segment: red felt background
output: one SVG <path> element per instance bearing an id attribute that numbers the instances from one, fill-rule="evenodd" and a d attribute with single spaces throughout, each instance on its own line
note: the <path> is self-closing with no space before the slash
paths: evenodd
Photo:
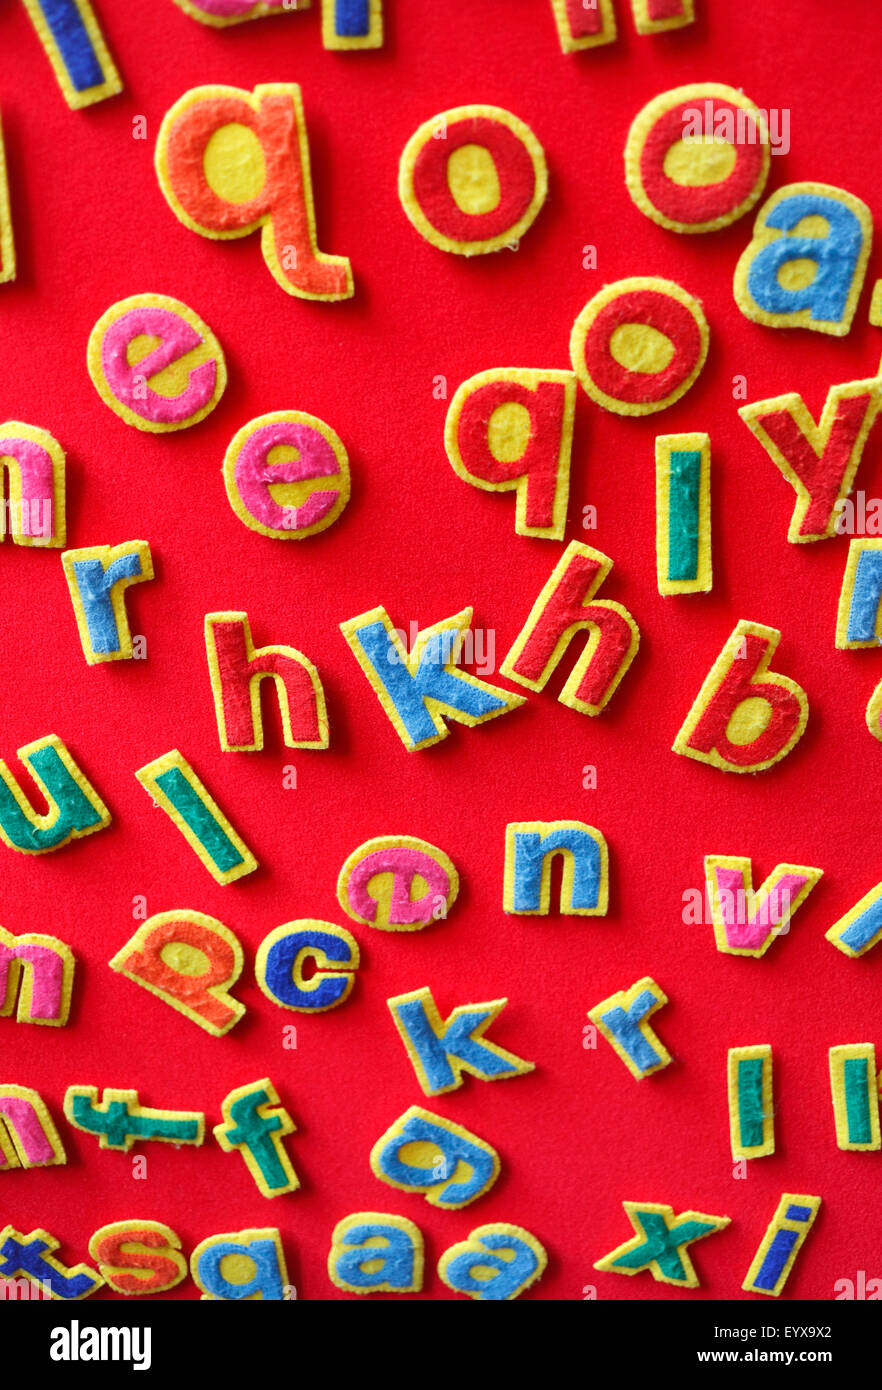
<path id="1" fill-rule="evenodd" d="M 38 1088 L 61 1126 L 69 1165 L 0 1178 L 0 1222 L 52 1230 L 74 1262 L 99 1224 L 132 1216 L 169 1222 L 189 1252 L 207 1234 L 277 1223 L 300 1298 L 338 1298 L 324 1267 L 335 1221 L 360 1209 L 395 1211 L 416 1220 L 427 1238 L 426 1299 L 453 1298 L 434 1272 L 441 1251 L 492 1219 L 523 1223 L 549 1248 L 549 1272 L 529 1297 L 734 1298 L 782 1190 L 822 1194 L 824 1206 L 787 1289 L 796 1298 L 831 1299 L 837 1278 L 882 1274 L 879 1155 L 837 1151 L 827 1073 L 830 1044 L 882 1039 L 880 953 L 851 962 L 824 940 L 824 930 L 882 876 L 877 819 L 882 751 L 863 723 L 882 655 L 832 648 L 846 539 L 795 547 L 785 537 L 794 494 L 736 415 L 732 377 L 746 375 L 748 401 L 797 389 L 817 415 L 829 386 L 875 370 L 882 338 L 867 322 L 868 287 L 848 339 L 755 326 L 737 312 L 730 281 L 752 219 L 710 236 L 677 237 L 646 221 L 626 194 L 621 150 L 633 114 L 658 91 L 701 78 L 741 87 L 761 106 L 790 110 L 792 150 L 773 159 L 769 189 L 808 178 L 845 186 L 877 211 L 882 35 L 872 0 L 698 1 L 694 27 L 640 39 L 621 0 L 617 43 L 595 52 L 561 55 L 548 0 L 387 0 L 388 40 L 383 51 L 341 55 L 322 50 L 317 13 L 267 19 L 218 32 L 198 25 L 167 0 L 100 0 L 101 19 L 125 82 L 124 95 L 85 112 L 68 111 L 20 3 L 0 5 L 1 99 L 20 273 L 0 291 L 0 415 L 48 428 L 68 452 L 70 546 L 149 539 L 157 579 L 128 593 L 132 630 L 147 636 L 148 660 L 86 667 L 57 551 L 2 547 L 1 757 L 52 731 L 65 741 L 114 813 L 111 829 L 39 859 L 0 850 L 0 920 L 8 930 L 58 933 L 79 958 L 71 1025 L 61 1031 L 0 1021 L 1 1079 Z M 381 602 L 399 627 L 431 624 L 473 603 L 477 627 L 494 631 L 498 665 L 562 547 L 514 535 L 514 499 L 474 491 L 456 478 L 443 453 L 444 404 L 432 390 L 493 366 L 566 367 L 572 320 L 604 282 L 644 273 L 673 277 L 704 301 L 712 335 L 700 382 L 665 414 L 634 421 L 603 413 L 579 393 L 568 537 L 594 543 L 616 561 L 602 596 L 625 602 L 642 629 L 640 654 L 605 713 L 591 720 L 556 702 L 563 676 L 519 711 L 418 754 L 407 754 L 350 654 L 337 624 Z M 320 248 L 352 257 L 356 297 L 336 306 L 287 298 L 264 267 L 257 238 L 214 244 L 177 223 L 158 188 L 151 158 L 162 114 L 190 85 L 301 82 L 311 144 Z M 502 104 L 530 123 L 548 154 L 550 198 L 518 250 L 469 260 L 435 251 L 408 224 L 395 193 L 399 151 L 423 119 L 467 101 Z M 165 438 L 130 430 L 102 404 L 85 371 L 88 331 L 112 301 L 150 290 L 181 297 L 211 324 L 227 351 L 230 387 L 207 423 Z M 299 1126 L 288 1144 L 303 1190 L 267 1202 L 236 1155 L 147 1144 L 147 1177 L 62 1121 L 68 1084 L 136 1087 L 146 1105 L 204 1109 L 214 1125 L 227 1090 L 269 1074 Z M 731 777 L 668 751 L 703 677 L 738 617 L 782 628 L 776 666 L 805 686 L 812 707 L 807 734 L 785 763 L 760 776 Z M 289 407 L 318 414 L 339 433 L 351 454 L 353 501 L 333 529 L 299 544 L 268 540 L 243 527 L 226 501 L 220 467 L 230 436 L 253 415 Z M 263 754 L 220 752 L 202 639 L 205 611 L 247 609 L 256 643 L 290 642 L 317 663 L 327 694 L 333 741 L 328 752 L 285 751 L 274 707 Z M 132 933 L 135 895 L 154 913 L 188 907 L 220 917 L 246 945 L 245 1021 L 218 1041 L 105 965 Z M 506 917 L 501 910 L 504 828 L 508 820 L 577 817 L 601 828 L 611 848 L 611 908 L 607 919 Z M 355 927 L 340 914 L 334 887 L 341 862 L 364 839 L 390 831 L 420 835 L 444 848 L 459 866 L 464 888 L 449 921 L 406 937 Z M 387 1012 L 387 996 L 429 984 L 441 1009 L 507 994 L 494 1037 L 538 1065 L 533 1075 L 425 1100 Z M 780 860 L 821 865 L 826 878 L 761 961 L 718 954 L 711 927 L 681 923 L 682 892 L 701 887 L 706 852 L 752 855 L 761 878 Z M 499 1149 L 503 1173 L 488 1197 L 446 1214 L 373 1178 L 367 1154 L 385 1127 L 415 1102 L 471 1127 Z M 715 582 L 712 595 L 661 599 L 655 587 L 653 435 L 701 428 L 712 435 Z M 354 928 L 365 961 L 349 1003 L 314 1019 L 277 1010 L 256 988 L 250 963 L 264 934 L 284 921 L 309 915 Z M 221 889 L 136 782 L 132 771 L 175 745 L 192 761 L 262 862 L 257 874 Z M 732 1227 L 697 1247 L 698 1292 L 593 1272 L 593 1262 L 628 1236 L 623 1197 L 731 1215 Z M 671 997 L 654 1021 L 676 1064 L 638 1084 L 606 1044 L 582 1048 L 586 1009 L 650 973 Z M 774 1045 L 778 1152 L 733 1178 L 725 1091 L 726 1048 L 759 1042 Z M 871 441 L 856 487 L 881 495 L 880 438 Z M 582 507 L 597 506 L 597 530 L 581 530 Z M 299 1047 L 283 1050 L 283 1027 L 295 1022 Z M 147 116 L 148 140 L 131 138 L 137 115 Z M 584 246 L 597 246 L 597 270 L 583 269 Z M 299 786 L 283 789 L 283 767 L 294 763 Z M 582 788 L 587 764 L 597 767 L 597 790 Z M 164 1297 L 195 1298 L 191 1281 Z"/>

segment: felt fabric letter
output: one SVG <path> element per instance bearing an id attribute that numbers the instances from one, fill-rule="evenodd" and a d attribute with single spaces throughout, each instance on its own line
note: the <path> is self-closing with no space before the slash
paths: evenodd
<path id="1" fill-rule="evenodd" d="M 524 697 L 511 693 L 456 669 L 456 663 L 473 618 L 471 607 L 417 634 L 411 653 L 407 653 L 383 606 L 339 624 L 347 642 L 408 752 L 426 748 L 449 736 L 444 717 L 471 726 L 504 714 L 524 703 Z"/>
<path id="2" fill-rule="evenodd" d="M 840 650 L 877 648 L 882 634 L 882 540 L 859 538 L 850 541 L 847 561 L 839 601 L 835 639 L 835 647 Z"/>
<path id="3" fill-rule="evenodd" d="M 206 25 L 220 28 L 258 18 L 293 12 L 298 9 L 304 10 L 309 7 L 310 0 L 267 0 L 175 0 L 176 4 L 193 18 Z"/>
<path id="4" fill-rule="evenodd" d="M 149 1108 L 140 1105 L 137 1090 L 105 1088 L 99 1102 L 98 1088 L 88 1086 L 72 1086 L 67 1089 L 64 1103 L 65 1115 L 71 1125 L 98 1138 L 100 1148 L 129 1152 L 135 1143 L 146 1141 L 158 1141 L 199 1146 L 204 1142 L 204 1113 Z"/>
<path id="5" fill-rule="evenodd" d="M 227 375 L 224 353 L 212 330 L 185 303 L 161 294 L 138 294 L 110 306 L 93 327 L 87 350 L 87 365 L 92 382 L 105 404 L 124 422 L 144 432 L 163 433 L 181 430 L 201 422 L 215 407 L 226 389 Z"/>
<path id="6" fill-rule="evenodd" d="M 784 1193 L 741 1287 L 746 1291 L 777 1297 L 782 1291 L 791 1273 L 798 1253 L 817 1216 L 821 1201 L 819 1196 Z"/>
<path id="7" fill-rule="evenodd" d="M 62 1026 L 67 1023 L 70 1008 L 75 962 L 74 956 L 67 944 L 52 936 L 30 933 L 16 936 L 0 927 L 0 1017 L 9 1017 L 15 1012 L 17 1021 L 52 1026 Z"/>
<path id="8" fill-rule="evenodd" d="M 253 418 L 236 433 L 227 449 L 224 461 L 224 479 L 229 502 L 238 517 L 249 529 L 275 539 L 298 540 L 324 531 L 336 521 L 348 502 L 351 487 L 347 451 L 336 433 L 323 421 L 303 411 L 277 411 Z"/>
<path id="9" fill-rule="evenodd" d="M 875 1048 L 872 1042 L 834 1046 L 829 1049 L 829 1067 L 837 1146 L 846 1151 L 877 1151 L 881 1148 L 879 1104 L 879 1081 L 876 1068 Z"/>
<path id="10" fill-rule="evenodd" d="M 111 968 L 151 992 L 214 1036 L 221 1036 L 234 1026 L 245 1012 L 245 1006 L 228 993 L 242 972 L 243 958 L 241 946 L 234 934 L 218 920 L 201 913 L 178 910 L 157 914 L 148 919 L 109 963 Z"/>
<path id="11" fill-rule="evenodd" d="M 465 1241 L 452 1246 L 442 1255 L 438 1268 L 441 1279 L 452 1289 L 479 1301 L 510 1301 L 520 1296 L 528 1287 L 539 1279 L 547 1266 L 547 1254 L 540 1242 L 523 1228 L 505 1223 L 494 1223 L 474 1229 Z"/>
<path id="12" fill-rule="evenodd" d="M 65 551 L 61 559 L 75 613 L 80 639 L 87 664 L 132 659 L 133 648 L 125 601 L 125 592 L 129 586 L 154 578 L 150 548 L 146 541 L 132 541 L 114 547 L 101 546 Z"/>
<path id="13" fill-rule="evenodd" d="M 344 52 L 381 47 L 383 42 L 383 0 L 321 0 L 323 47 Z M 263 17 L 308 10 L 312 0 L 175 0 L 181 9 L 204 24 L 219 28 Z"/>
<path id="14" fill-rule="evenodd" d="M 631 198 L 645 215 L 662 227 L 682 233 L 706 233 L 728 226 L 746 213 L 760 197 L 768 177 L 770 162 L 769 137 L 765 117 L 750 99 L 732 87 L 715 83 L 696 83 L 666 91 L 645 105 L 632 122 L 625 150 L 626 181 Z"/>
<path id="15" fill-rule="evenodd" d="M 882 405 L 882 380 L 875 378 L 850 382 L 830 388 L 819 423 L 815 422 L 799 394 L 793 393 L 743 406 L 738 412 L 796 492 L 796 501 L 788 530 L 788 540 L 799 544 L 834 537 L 841 504 L 850 492 L 871 430 Z"/>
<path id="16" fill-rule="evenodd" d="M 187 1263 L 181 1252 L 181 1241 L 175 1232 L 163 1223 L 146 1220 L 125 1220 L 104 1225 L 94 1232 L 89 1241 L 89 1253 L 108 1287 L 125 1296 L 154 1294 L 166 1291 L 178 1285 L 187 1276 Z"/>
<path id="17" fill-rule="evenodd" d="M 617 32 L 613 0 L 597 0 L 587 7 L 582 0 L 550 0 L 558 32 L 561 49 L 565 54 L 606 44 L 615 40 Z"/>
<path id="18" fill-rule="evenodd" d="M 876 739 L 882 741 L 882 682 L 881 680 L 874 690 L 868 702 L 865 713 L 865 721 L 869 732 Z"/>
<path id="19" fill-rule="evenodd" d="M 530 915 L 549 915 L 550 909 L 552 860 L 559 854 L 563 861 L 559 911 L 567 915 L 605 916 L 608 908 L 608 850 L 602 832 L 579 821 L 516 822 L 507 825 L 504 883 L 504 910 L 508 913 Z"/>
<path id="20" fill-rule="evenodd" d="M 657 1281 L 692 1288 L 698 1287 L 700 1282 L 688 1252 L 688 1245 L 722 1230 L 730 1224 L 730 1218 L 714 1216 L 691 1210 L 675 1215 L 673 1207 L 663 1204 L 635 1202 L 625 1200 L 623 1206 L 636 1235 L 595 1263 L 594 1268 L 602 1271 L 632 1275 L 648 1270 Z"/>
<path id="21" fill-rule="evenodd" d="M 62 847 L 71 840 L 97 832 L 110 824 L 111 814 L 58 737 L 49 735 L 19 749 L 18 756 L 26 765 L 49 805 L 49 812 L 44 815 L 35 812 L 4 761 L 0 760 L 0 837 L 9 848 L 29 854 L 45 853 Z"/>
<path id="22" fill-rule="evenodd" d="M 523 1060 L 484 1037 L 484 1033 L 509 1001 L 500 999 L 481 1004 L 459 1006 L 443 1021 L 429 989 L 423 988 L 388 999 L 388 1006 L 424 1093 L 429 1097 L 458 1089 L 463 1083 L 463 1071 L 483 1080 L 490 1081 L 524 1074 L 534 1069 L 534 1064 Z"/>
<path id="23" fill-rule="evenodd" d="M 16 276 L 16 256 L 9 196 L 9 191 L 5 149 L 1 127 L 0 130 L 0 284 L 12 282 Z"/>
<path id="24" fill-rule="evenodd" d="M 710 904 L 717 949 L 723 953 L 759 957 L 763 956 L 777 937 L 788 932 L 792 918 L 823 875 L 823 869 L 786 863 L 778 864 L 755 893 L 753 889 L 752 863 L 749 857 L 706 855 L 704 862 L 707 897 Z"/>
<path id="25" fill-rule="evenodd" d="M 737 624 L 711 670 L 674 742 L 673 751 L 727 771 L 743 773 L 765 770 L 789 754 L 803 734 L 808 718 L 808 700 L 802 688 L 788 677 L 768 670 L 781 636 L 778 630 L 743 620 Z"/>
<path id="26" fill-rule="evenodd" d="M 499 1159 L 495 1150 L 479 1137 L 452 1121 L 414 1105 L 396 1120 L 377 1142 L 371 1152 L 371 1169 L 380 1180 L 405 1191 L 421 1193 L 429 1203 L 445 1210 L 455 1210 L 467 1205 L 489 1190 L 499 1175 Z"/>
<path id="27" fill-rule="evenodd" d="M 710 476 L 710 439 L 705 433 L 658 436 L 655 442 L 656 488 L 656 555 L 658 592 L 663 595 L 708 592 L 712 587 Z"/>
<path id="28" fill-rule="evenodd" d="M 104 100 L 122 91 L 122 83 L 106 44 L 90 0 L 24 0 L 27 11 L 51 64 L 60 88 L 70 109 L 79 109 Z"/>
<path id="29" fill-rule="evenodd" d="M 407 1293 L 421 1291 L 423 1283 L 424 1246 L 421 1233 L 416 1225 L 406 1218 L 387 1213 L 357 1212 L 342 1219 L 334 1228 L 328 1260 L 328 1273 L 332 1283 L 343 1291 L 360 1295 L 376 1293 Z"/>
<path id="30" fill-rule="evenodd" d="M 382 47 L 383 41 L 383 0 L 321 0 L 323 45 L 326 49 L 345 52 Z"/>
<path id="31" fill-rule="evenodd" d="M 594 548 L 574 541 L 569 544 L 536 601 L 523 628 L 500 666 L 500 673 L 533 691 L 542 690 L 577 632 L 587 629 L 589 638 L 558 698 L 570 708 L 595 716 L 605 707 L 630 665 L 639 647 L 639 629 L 628 611 L 619 602 L 593 599 L 614 565 L 611 559 Z"/>
<path id="32" fill-rule="evenodd" d="M 588 1012 L 588 1017 L 608 1041 L 634 1077 L 639 1080 L 660 1070 L 670 1064 L 671 1058 L 649 1024 L 651 1015 L 668 1002 L 667 997 L 651 977 L 643 977 L 628 990 L 617 992 L 601 1002 Z"/>
<path id="33" fill-rule="evenodd" d="M 445 110 L 422 124 L 404 147 L 399 166 L 399 199 L 410 222 L 427 241 L 446 252 L 467 256 L 495 252 L 518 241 L 534 221 L 546 198 L 548 177 L 544 151 L 530 128 L 513 113 L 496 106 L 472 105 Z"/>
<path id="34" fill-rule="evenodd" d="M 694 22 L 694 0 L 631 0 L 635 28 L 638 34 L 645 35 L 681 28 Z"/>
<path id="35" fill-rule="evenodd" d="M 135 776 L 152 798 L 167 814 L 214 879 L 221 884 L 227 884 L 252 872 L 258 867 L 257 860 L 242 840 L 187 761 L 176 748 L 134 772 Z"/>
<path id="36" fill-rule="evenodd" d="M 0 1174 L 14 1168 L 30 1168 L 67 1164 L 66 1154 L 58 1132 L 44 1101 L 36 1090 L 12 1084 L 1 1084 L 0 1089 Z"/>
<path id="37" fill-rule="evenodd" d="M 290 1289 L 280 1234 L 277 1228 L 252 1228 L 243 1231 L 213 1235 L 202 1241 L 193 1252 L 190 1259 L 191 1276 L 200 1290 L 202 1301 L 283 1301 Z"/>
<path id="38" fill-rule="evenodd" d="M 455 866 L 445 852 L 418 837 L 394 835 L 377 837 L 362 844 L 348 856 L 341 869 L 337 886 L 337 898 L 344 911 L 355 921 L 387 931 L 418 931 L 438 919 L 445 919 L 459 892 L 459 876 Z"/>
<path id="39" fill-rule="evenodd" d="M 772 1075 L 773 1065 L 772 1048 L 768 1044 L 728 1049 L 727 1078 L 730 1125 L 730 1141 L 733 1160 L 754 1158 L 771 1155 L 775 1150 L 773 1087 Z"/>
<path id="40" fill-rule="evenodd" d="M 259 947 L 255 964 L 257 982 L 263 993 L 280 1007 L 302 1012 L 314 1013 L 326 1011 L 345 1002 L 352 990 L 360 961 L 358 944 L 348 931 L 329 923 L 313 919 L 299 919 L 282 925 L 268 934 Z M 311 968 L 309 976 L 304 969 L 308 964 Z"/>
<path id="41" fill-rule="evenodd" d="M 25 1234 L 8 1224 L 0 1232 L 0 1279 L 10 1280 L 18 1276 L 24 1277 L 42 1286 L 54 1300 L 81 1300 L 94 1293 L 103 1283 L 102 1277 L 84 1263 L 66 1267 L 51 1253 L 59 1248 L 60 1242 L 44 1229 L 37 1229 Z"/>
<path id="42" fill-rule="evenodd" d="M 258 751 L 265 745 L 260 697 L 261 681 L 271 678 L 278 694 L 285 745 L 295 748 L 326 748 L 330 739 L 324 692 L 316 668 L 301 652 L 286 646 L 253 647 L 248 614 L 242 612 L 216 612 L 205 615 L 205 642 L 221 747 L 225 751 Z"/>
<path id="43" fill-rule="evenodd" d="M 8 421 L 0 425 L 0 480 L 5 472 L 8 479 L 7 498 L 0 497 L 0 539 L 10 534 L 15 544 L 38 547 L 62 547 L 66 538 L 65 452 L 47 431 L 16 421 Z"/>
<path id="44" fill-rule="evenodd" d="M 788 185 L 776 190 L 759 211 L 752 239 L 735 268 L 734 297 L 742 313 L 749 319 L 773 327 L 799 327 L 841 337 L 849 332 L 863 283 L 872 240 L 872 217 L 863 201 L 837 187 L 811 182 Z M 805 233 L 806 222 L 812 227 L 812 234 Z"/>
<path id="45" fill-rule="evenodd" d="M 882 882 L 873 888 L 827 931 L 826 938 L 838 949 L 851 958 L 856 958 L 876 946 L 882 938 Z"/>
<path id="46" fill-rule="evenodd" d="M 251 1084 L 239 1087 L 229 1093 L 222 1103 L 223 1123 L 213 1129 L 215 1138 L 225 1152 L 232 1153 L 238 1149 L 261 1194 L 269 1198 L 296 1191 L 300 1184 L 283 1144 L 283 1138 L 297 1129 L 288 1111 L 279 1102 L 279 1097 L 268 1077 Z"/>
<path id="47" fill-rule="evenodd" d="M 445 447 L 454 472 L 476 487 L 489 492 L 517 491 L 515 532 L 521 535 L 563 540 L 566 524 L 576 387 L 576 377 L 570 372 L 502 368 L 482 372 L 462 383 L 452 399 L 445 423 Z"/>
<path id="48" fill-rule="evenodd" d="M 252 92 L 230 86 L 205 86 L 191 89 L 164 116 L 156 146 L 156 167 L 161 188 L 173 212 L 183 224 L 199 234 L 216 240 L 244 237 L 260 228 L 263 254 L 272 275 L 288 294 L 308 299 L 337 300 L 352 297 L 353 287 L 349 261 L 346 257 L 327 255 L 317 250 L 309 153 L 300 87 L 292 83 L 261 84 Z"/>
<path id="49" fill-rule="evenodd" d="M 681 398 L 695 382 L 706 360 L 710 331 L 700 302 L 676 283 L 656 277 L 632 277 L 605 286 L 583 308 L 574 322 L 570 340 L 570 360 L 584 390 L 601 407 L 619 415 L 640 416 L 664 410 Z"/>

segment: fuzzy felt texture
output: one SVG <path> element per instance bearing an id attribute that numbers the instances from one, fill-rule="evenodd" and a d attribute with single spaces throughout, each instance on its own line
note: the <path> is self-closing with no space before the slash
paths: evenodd
<path id="1" fill-rule="evenodd" d="M 2 756 L 38 815 L 48 808 L 15 751 L 54 731 L 114 816 L 108 827 L 39 857 L 0 847 L 3 929 L 62 940 L 77 958 L 69 1022 L 62 1029 L 0 1017 L 5 1074 L 44 1097 L 70 1161 L 1 1177 L 17 1232 L 50 1231 L 62 1264 L 98 1267 L 88 1242 L 103 1225 L 149 1217 L 177 1233 L 186 1258 L 209 1236 L 277 1227 L 298 1300 L 354 1300 L 326 1275 L 333 1229 L 349 1213 L 388 1211 L 418 1224 L 428 1253 L 421 1292 L 372 1294 L 369 1301 L 462 1301 L 435 1272 L 442 1253 L 482 1224 L 519 1224 L 546 1247 L 549 1266 L 521 1301 L 633 1301 L 733 1300 L 763 1305 L 739 1286 L 783 1191 L 824 1194 L 824 1207 L 782 1296 L 823 1306 L 839 1280 L 879 1275 L 877 1156 L 838 1149 L 825 1054 L 829 1046 L 879 1040 L 879 949 L 853 960 L 823 935 L 881 880 L 877 816 L 881 745 L 866 729 L 863 709 L 882 677 L 882 653 L 832 648 L 846 555 L 882 490 L 878 423 L 867 441 L 845 515 L 854 529 L 815 545 L 786 541 L 796 492 L 736 412 L 744 404 L 798 393 L 816 423 L 832 385 L 875 378 L 882 338 L 868 317 L 872 285 L 882 274 L 877 244 L 847 337 L 756 324 L 736 308 L 731 280 L 758 210 L 709 235 L 682 235 L 656 225 L 636 207 L 624 181 L 622 151 L 633 119 L 657 95 L 710 76 L 793 118 L 790 151 L 772 152 L 768 190 L 819 179 L 849 191 L 882 216 L 878 174 L 882 32 L 865 0 L 697 1 L 694 25 L 638 37 L 629 2 L 616 0 L 617 41 L 562 54 L 550 0 L 444 5 L 434 0 L 388 0 L 385 46 L 339 54 L 322 48 L 319 6 L 213 30 L 168 1 L 92 0 L 126 91 L 83 112 L 69 109 L 21 3 L 0 6 L 0 44 L 9 68 L 0 101 L 19 274 L 1 287 L 6 419 L 46 430 L 67 456 L 68 538 L 60 548 L 3 543 Z M 640 275 L 677 282 L 701 302 L 712 334 L 706 365 L 688 393 L 657 416 L 616 416 L 577 390 L 567 525 L 562 542 L 515 534 L 515 495 L 491 496 L 458 478 L 444 452 L 444 419 L 458 385 L 495 366 L 572 371 L 566 343 L 577 314 L 605 284 Z M 278 80 L 301 83 L 313 171 L 318 248 L 351 257 L 355 295 L 334 304 L 288 296 L 267 271 L 257 239 L 199 237 L 173 215 L 150 167 L 163 116 L 188 90 L 217 81 L 245 91 Z M 518 249 L 470 258 L 442 253 L 416 232 L 400 208 L 395 173 L 406 141 L 434 112 L 489 101 L 523 119 L 547 154 L 549 195 Z M 131 428 L 100 399 L 85 370 L 88 335 L 107 306 L 149 289 L 192 305 L 223 345 L 230 380 L 215 410 L 194 428 L 159 435 Z M 460 669 L 528 698 L 522 707 L 409 757 L 336 625 L 383 604 L 408 650 L 412 634 L 472 605 L 473 660 Z M 217 1124 L 221 1097 L 268 1072 L 300 1128 L 287 1142 L 303 1187 L 268 1203 L 238 1157 L 219 1148 L 146 1144 L 122 1156 L 65 1124 L 61 1103 L 69 1083 L 132 1087 L 147 1104 L 201 1110 Z M 758 775 L 734 776 L 669 750 L 695 696 L 741 615 L 784 634 L 771 665 L 806 691 L 813 713 L 794 753 Z M 578 632 L 542 693 L 508 680 L 498 667 L 571 539 L 615 560 L 596 597 L 621 603 L 640 625 L 641 649 L 599 718 L 586 718 L 556 698 L 590 636 Z M 302 410 L 331 425 L 350 454 L 353 497 L 334 526 L 293 546 L 248 529 L 229 506 L 220 465 L 243 424 L 276 410 Z M 272 679 L 261 681 L 264 750 L 223 751 L 202 638 L 206 613 L 247 613 L 256 651 L 274 644 L 305 654 L 321 675 L 331 735 L 328 749 L 289 748 Z M 231 991 L 248 1011 L 219 1038 L 107 964 L 149 918 L 173 910 L 210 915 L 239 939 L 246 964 Z M 469 1208 L 451 1213 L 377 1180 L 367 1160 L 375 1139 L 415 1101 L 461 1124 L 498 1150 L 505 1176 Z M 351 919 L 335 896 L 340 869 L 358 845 L 405 834 L 442 849 L 458 869 L 461 891 L 447 914 L 400 936 Z M 681 598 L 657 594 L 654 438 L 700 431 L 712 438 L 714 590 Z M 446 1018 L 457 1004 L 509 999 L 487 1035 L 537 1069 L 498 1085 L 475 1079 L 433 1100 L 423 1096 L 386 1002 L 425 986 Z M 503 912 L 506 824 L 567 820 L 598 827 L 610 848 L 610 910 L 595 918 L 559 912 L 560 855 L 553 863 L 548 917 Z M 779 863 L 823 867 L 825 875 L 762 961 L 718 952 L 710 912 L 684 923 L 684 893 L 703 893 L 707 852 L 750 857 L 757 886 Z M 251 969 L 262 939 L 281 924 L 309 918 L 349 929 L 363 960 L 344 1005 L 311 1015 L 287 1011 L 263 995 Z M 60 551 L 147 538 L 156 575 L 126 596 L 137 659 L 88 666 L 81 651 Z M 262 866 L 231 885 L 219 885 L 132 773 L 172 746 L 180 748 Z M 732 1226 L 691 1248 L 703 1284 L 697 1290 L 590 1268 L 631 1234 L 624 1197 L 732 1216 Z M 734 1179 L 725 1088 L 727 1049 L 757 1042 L 774 1048 L 779 1146 Z M 589 1007 L 648 974 L 671 1000 L 651 1021 L 675 1063 L 638 1085 L 586 1014 Z M 135 1304 L 141 1322 L 159 1302 L 200 1298 L 192 1278 Z M 137 1155 L 147 1155 L 149 1183 L 132 1180 Z M 99 1284 L 97 1304 L 123 1298 Z"/>

